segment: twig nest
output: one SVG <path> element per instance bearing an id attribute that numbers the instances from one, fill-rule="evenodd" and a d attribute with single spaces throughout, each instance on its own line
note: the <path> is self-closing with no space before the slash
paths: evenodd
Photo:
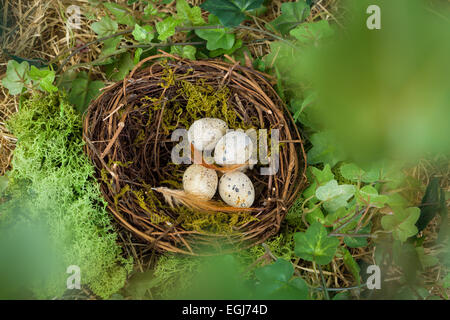
<path id="1" fill-rule="evenodd" d="M 226 132 L 228 128 L 226 122 L 220 119 L 214 118 L 201 118 L 203 119 L 196 120 L 190 127 L 188 131 L 188 138 L 189 142 L 193 144 L 196 149 L 201 151 L 206 150 L 213 150 L 218 142 Z"/>
<path id="2" fill-rule="evenodd" d="M 251 207 L 255 199 L 255 190 L 252 182 L 249 177 L 245 174 L 239 171 L 235 171 L 224 174 L 221 178 L 219 184 L 219 193 L 223 201 L 229 205 L 235 207 L 243 208 L 247 208 Z"/>
<path id="3" fill-rule="evenodd" d="M 251 139 L 248 135 L 241 131 L 231 131 L 223 136 L 217 143 L 214 153 L 214 159 L 217 164 L 222 165 L 226 165 L 245 164 L 249 159 L 252 154 L 253 150 L 253 144 Z"/>
<path id="4" fill-rule="evenodd" d="M 187 168 L 183 176 L 183 187 L 185 192 L 191 194 L 198 196 L 206 200 L 210 200 L 216 192 L 218 183 L 218 178 L 217 174 L 215 170 L 209 169 L 197 164 L 193 164 Z"/>

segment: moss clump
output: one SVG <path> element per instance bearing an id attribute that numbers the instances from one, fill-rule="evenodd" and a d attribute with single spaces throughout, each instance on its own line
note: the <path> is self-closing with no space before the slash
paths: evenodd
<path id="1" fill-rule="evenodd" d="M 8 124 L 11 130 L 18 139 L 12 164 L 13 169 L 10 175 L 10 186 L 7 192 L 9 200 L 0 207 L 2 225 L 9 223 L 17 218 L 15 207 L 22 206 L 23 199 L 30 199 L 30 204 L 27 208 L 26 215 L 22 215 L 22 219 L 28 221 L 30 225 L 43 221 L 47 223 L 51 242 L 60 246 L 63 267 L 49 277 L 44 285 L 33 289 L 35 296 L 41 298 L 51 298 L 60 296 L 65 292 L 67 276 L 66 268 L 71 265 L 78 265 L 81 270 L 81 283 L 89 286 L 95 294 L 103 298 L 107 298 L 122 287 L 132 266 L 132 261 L 124 259 L 121 255 L 121 247 L 116 243 L 117 235 L 112 228 L 110 215 L 106 211 L 106 204 L 102 198 L 98 185 L 94 178 L 94 168 L 82 151 L 82 122 L 80 117 L 66 99 L 58 94 L 44 95 L 36 95 L 24 101 L 19 110 L 10 120 Z"/>
<path id="2" fill-rule="evenodd" d="M 167 90 L 171 86 L 176 87 L 176 93 L 169 102 L 162 98 L 146 97 L 141 100 L 146 120 L 142 117 L 136 121 L 147 127 L 153 126 L 158 113 L 164 108 L 160 130 L 168 137 L 175 129 L 183 127 L 188 128 L 196 120 L 206 117 L 212 117 L 224 120 L 230 129 L 247 129 L 256 127 L 251 123 L 244 123 L 233 109 L 229 107 L 230 90 L 225 86 L 218 89 L 206 83 L 204 79 L 199 79 L 195 84 L 185 80 L 178 80 L 173 72 L 167 67 L 162 81 L 160 85 Z M 199 212 L 183 207 L 173 209 L 157 200 L 150 188 L 146 188 L 142 190 L 133 191 L 135 201 L 149 214 L 153 223 L 168 221 L 174 223 L 169 217 L 163 217 L 160 212 L 161 219 L 157 218 L 159 208 L 175 211 L 178 216 L 176 223 L 180 223 L 186 230 L 190 230 L 215 233 L 233 233 L 236 227 L 257 219 L 249 213 L 232 214 L 220 213 L 209 213 Z M 182 180 L 185 167 L 171 163 L 166 163 L 159 186 L 177 189 L 182 189 Z M 142 131 L 138 131 L 134 142 L 138 145 L 146 142 L 142 135 Z"/>

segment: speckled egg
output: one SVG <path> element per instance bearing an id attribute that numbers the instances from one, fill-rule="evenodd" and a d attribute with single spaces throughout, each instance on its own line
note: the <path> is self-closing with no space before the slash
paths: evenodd
<path id="1" fill-rule="evenodd" d="M 201 118 L 203 119 L 196 120 L 190 127 L 188 131 L 188 138 L 189 142 L 193 144 L 196 149 L 201 151 L 206 150 L 213 150 L 218 142 L 226 132 L 228 128 L 226 122 L 220 119 L 214 118 Z"/>
<path id="2" fill-rule="evenodd" d="M 183 187 L 185 192 L 191 194 L 196 195 L 205 199 L 205 200 L 209 200 L 213 197 L 216 192 L 218 183 L 218 178 L 217 174 L 215 170 L 209 169 L 197 164 L 193 164 L 187 168 L 183 176 Z"/>
<path id="3" fill-rule="evenodd" d="M 223 165 L 245 164 L 251 156 L 253 151 L 253 144 L 251 139 L 248 135 L 241 131 L 231 131 L 223 136 L 218 142 L 215 148 L 214 153 L 214 159 L 216 164 Z"/>
<path id="4" fill-rule="evenodd" d="M 245 174 L 239 171 L 235 171 L 224 174 L 221 178 L 219 182 L 219 193 L 223 201 L 229 205 L 234 207 L 243 208 L 247 208 L 251 207 L 254 201 L 255 197 L 255 192 L 253 184 L 249 177 Z"/>

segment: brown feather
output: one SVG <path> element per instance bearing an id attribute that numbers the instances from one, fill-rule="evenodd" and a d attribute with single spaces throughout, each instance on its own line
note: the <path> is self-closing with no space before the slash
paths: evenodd
<path id="1" fill-rule="evenodd" d="M 211 169 L 218 171 L 222 173 L 232 172 L 235 171 L 244 166 L 248 164 L 241 164 L 231 165 L 224 167 L 217 166 L 213 164 L 209 164 L 205 161 L 201 152 L 194 147 L 192 143 L 191 144 L 191 150 L 194 155 L 192 159 L 190 160 L 201 158 L 201 163 L 199 164 L 206 168 Z"/>

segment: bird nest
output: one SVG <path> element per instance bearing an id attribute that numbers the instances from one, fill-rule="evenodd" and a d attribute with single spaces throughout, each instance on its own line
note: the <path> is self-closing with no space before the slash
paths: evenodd
<path id="1" fill-rule="evenodd" d="M 95 165 L 97 178 L 108 208 L 120 225 L 133 233 L 136 239 L 152 249 L 189 254 L 203 254 L 212 249 L 221 251 L 238 250 L 260 243 L 278 232 L 282 220 L 306 181 L 305 176 L 306 161 L 300 134 L 290 114 L 270 83 L 269 76 L 235 62 L 231 64 L 216 60 L 189 61 L 163 52 L 144 60 L 122 81 L 105 88 L 102 93 L 88 108 L 84 122 L 85 151 Z M 255 201 L 251 210 L 203 210 L 183 205 L 175 205 L 155 189 L 163 187 L 172 190 L 182 189 L 183 172 L 189 165 L 173 163 L 171 155 L 174 147 L 179 142 L 172 139 L 174 129 L 189 128 L 193 121 L 206 117 L 221 118 L 231 129 L 268 129 L 279 129 L 279 148 L 273 151 L 269 142 L 270 160 L 276 153 L 280 159 L 277 173 L 270 175 L 260 175 L 260 168 L 267 165 L 259 164 L 245 172 L 253 182 L 255 189 Z M 220 202 L 217 194 L 214 199 L 216 203 Z"/>

